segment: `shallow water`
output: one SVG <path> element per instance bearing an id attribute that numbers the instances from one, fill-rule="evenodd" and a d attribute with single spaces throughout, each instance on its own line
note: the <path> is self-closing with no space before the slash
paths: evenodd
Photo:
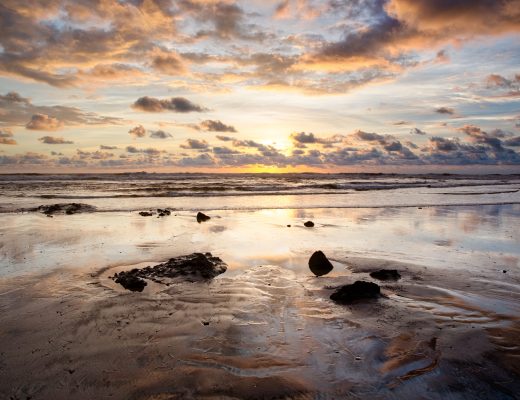
<path id="1" fill-rule="evenodd" d="M 166 217 L 142 217 L 136 212 L 110 212 L 47 216 L 39 213 L 2 213 L 0 217 L 0 398 L 89 399 L 93 398 L 146 399 L 192 398 L 197 399 L 324 399 L 349 398 L 404 399 L 466 399 L 481 398 L 514 399 L 520 391 L 520 230 L 520 205 L 418 207 L 210 210 L 211 220 L 197 224 L 194 212 L 183 210 Z M 156 264 L 169 258 L 194 252 L 212 252 L 229 264 L 228 271 L 207 284 L 150 285 L 141 293 L 126 292 L 109 278 L 115 271 Z M 372 280 L 367 272 L 381 268 L 397 268 L 403 276 L 398 282 L 380 283 L 384 297 L 376 301 L 342 307 L 328 300 L 335 287 L 358 280 Z M 319 279 L 311 275 L 306 263 L 313 251 L 322 249 L 335 266 L 332 273 Z M 314 229 L 302 226 L 307 219 L 315 222 Z"/>

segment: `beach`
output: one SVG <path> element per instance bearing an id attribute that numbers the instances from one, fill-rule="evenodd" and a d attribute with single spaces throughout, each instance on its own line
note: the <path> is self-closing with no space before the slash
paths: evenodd
<path id="1" fill-rule="evenodd" d="M 427 194 L 436 190 L 431 181 L 409 188 L 378 189 L 336 193 L 273 193 L 255 196 L 209 196 L 108 198 L 92 190 L 88 198 L 70 190 L 29 189 L 21 182 L 17 192 L 31 195 L 17 198 L 13 192 L 3 196 L 0 217 L 1 264 L 0 293 L 0 398 L 13 399 L 323 399 L 350 398 L 403 399 L 469 399 L 477 398 L 516 399 L 520 390 L 520 247 L 518 181 L 509 179 L 502 185 L 455 185 L 439 190 L 452 193 L 439 200 Z M 210 253 L 226 262 L 228 270 L 212 279 L 192 282 L 183 279 L 168 285 L 149 281 L 142 292 L 127 291 L 112 278 L 119 272 L 156 265 L 169 259 L 194 253 Z M 340 286 L 362 280 L 379 284 L 381 297 L 346 305 L 333 302 L 329 296 Z M 43 204 L 69 203 L 75 201 L 96 206 L 96 211 L 47 214 L 27 209 Z M 317 250 L 323 251 L 335 269 L 318 278 L 309 270 L 308 259 Z M 396 269 L 402 277 L 395 281 L 379 281 L 368 274 L 381 269 Z M 197 223 L 197 210 L 203 210 L 211 219 Z M 170 215 L 158 216 L 157 207 L 169 208 Z M 149 210 L 153 216 L 142 216 L 138 212 Z M 305 221 L 314 221 L 314 227 L 304 227 Z"/>

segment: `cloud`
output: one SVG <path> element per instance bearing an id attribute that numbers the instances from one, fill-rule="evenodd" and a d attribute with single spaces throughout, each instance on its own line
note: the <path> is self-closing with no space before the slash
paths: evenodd
<path id="1" fill-rule="evenodd" d="M 162 130 L 158 130 L 156 131 L 151 131 L 149 137 L 150 135 L 150 138 L 160 139 L 164 139 L 171 138 L 172 136 L 171 134 Z"/>
<path id="2" fill-rule="evenodd" d="M 219 120 L 205 120 L 199 124 L 200 128 L 201 129 L 205 131 L 216 132 L 236 132 L 236 130 L 233 126 L 224 124 Z"/>
<path id="3" fill-rule="evenodd" d="M 186 143 L 181 145 L 180 147 L 184 149 L 195 149 L 199 150 L 203 149 L 207 149 L 209 146 L 208 142 L 204 140 L 192 139 L 187 139 Z"/>
<path id="4" fill-rule="evenodd" d="M 31 100 L 15 92 L 10 92 L 5 95 L 0 95 L 0 125 L 13 126 L 26 126 L 29 119 L 31 126 L 39 126 L 40 120 L 45 124 L 50 122 L 50 126 L 53 126 L 52 121 L 48 121 L 48 118 L 53 118 L 60 121 L 56 124 L 65 126 L 88 125 L 113 125 L 122 123 L 123 119 L 114 117 L 104 116 L 91 112 L 86 112 L 78 108 L 59 105 L 51 106 L 40 106 L 33 104 Z M 36 117 L 36 121 L 32 123 L 34 116 L 40 114 L 44 117 Z M 62 126 L 57 126 L 56 129 Z"/>
<path id="5" fill-rule="evenodd" d="M 262 41 L 269 36 L 261 31 L 258 26 L 247 22 L 247 16 L 243 9 L 238 5 L 232 2 L 214 1 L 216 2 L 208 1 L 199 2 L 193 1 L 185 1 L 186 6 L 185 10 L 198 22 L 198 27 L 205 23 L 209 26 L 197 30 L 196 37 L 200 39 L 203 38 L 211 37 L 226 41 L 236 39 L 251 41 Z"/>
<path id="6" fill-rule="evenodd" d="M 202 153 L 194 157 L 184 157 L 180 159 L 177 163 L 177 165 L 182 166 L 212 166 L 217 165 L 215 161 L 210 155 L 206 153 Z"/>
<path id="7" fill-rule="evenodd" d="M 221 135 L 216 135 L 216 137 L 218 140 L 226 142 L 236 140 L 233 137 Z"/>
<path id="8" fill-rule="evenodd" d="M 498 74 L 492 74 L 487 76 L 486 81 L 486 86 L 488 89 L 497 90 L 500 92 L 500 97 L 520 97 L 520 74 L 516 74 L 516 75 L 510 78 L 506 78 Z"/>
<path id="9" fill-rule="evenodd" d="M 445 114 L 452 115 L 456 112 L 455 111 L 453 108 L 445 107 L 440 107 L 436 109 L 435 108 L 435 112 L 441 114 Z"/>
<path id="10" fill-rule="evenodd" d="M 42 137 L 38 139 L 41 142 L 45 144 L 72 144 L 75 142 L 71 141 L 68 141 L 61 137 L 45 136 Z"/>
<path id="11" fill-rule="evenodd" d="M 135 101 L 132 107 L 138 110 L 148 112 L 158 112 L 169 111 L 181 113 L 200 112 L 208 111 L 208 109 L 193 103 L 187 99 L 180 97 L 176 97 L 169 99 L 165 99 L 161 100 L 153 97 L 144 96 Z"/>
<path id="12" fill-rule="evenodd" d="M 31 120 L 26 124 L 26 128 L 32 130 L 41 130 L 52 131 L 60 129 L 63 127 L 63 122 L 54 117 L 51 117 L 45 114 L 34 114 L 31 118 Z"/>
<path id="13" fill-rule="evenodd" d="M 516 137 L 511 138 L 504 141 L 504 144 L 507 146 L 517 147 L 520 146 L 520 136 L 516 136 Z"/>
<path id="14" fill-rule="evenodd" d="M 146 136 L 146 132 L 145 128 L 141 125 L 139 125 L 135 127 L 130 129 L 128 132 L 129 134 L 135 138 L 141 138 Z"/>
<path id="15" fill-rule="evenodd" d="M 175 53 L 169 52 L 159 51 L 152 56 L 151 66 L 155 70 L 161 73 L 168 75 L 183 75 L 186 71 L 184 63 L 179 55 Z"/>
<path id="16" fill-rule="evenodd" d="M 9 155 L 0 155 L 0 165 L 19 165 L 28 166 L 33 165 L 38 166 L 48 164 L 49 160 L 48 156 L 44 154 L 32 152 L 27 152 L 23 154 Z"/>
<path id="17" fill-rule="evenodd" d="M 213 153 L 220 155 L 225 154 L 240 154 L 240 152 L 234 149 L 229 148 L 224 146 L 220 147 L 217 146 L 212 148 Z"/>
<path id="18" fill-rule="evenodd" d="M 153 157 L 160 155 L 163 151 L 160 150 L 155 148 L 149 148 L 141 149 L 137 148 L 134 146 L 127 146 L 125 150 L 129 153 L 134 154 L 143 154 L 148 156 Z"/>
<path id="19" fill-rule="evenodd" d="M 117 146 L 101 145 L 99 146 L 101 150 L 114 150 L 119 148 Z"/>
<path id="20" fill-rule="evenodd" d="M 424 131 L 418 128 L 415 127 L 410 130 L 410 134 L 419 135 L 425 135 L 428 134 Z"/>
<path id="21" fill-rule="evenodd" d="M 4 129 L 0 129 L 0 144 L 11 145 L 17 145 L 17 141 L 13 139 L 13 135 L 12 131 L 8 128 L 2 128 Z"/>

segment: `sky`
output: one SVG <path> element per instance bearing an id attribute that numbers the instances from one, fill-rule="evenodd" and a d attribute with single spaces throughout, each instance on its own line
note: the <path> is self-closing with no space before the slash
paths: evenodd
<path id="1" fill-rule="evenodd" d="M 520 0 L 220 0 L 2 0 L 0 7 L 0 172 L 81 172 L 166 171 L 261 172 L 309 171 L 318 172 L 520 172 Z"/>

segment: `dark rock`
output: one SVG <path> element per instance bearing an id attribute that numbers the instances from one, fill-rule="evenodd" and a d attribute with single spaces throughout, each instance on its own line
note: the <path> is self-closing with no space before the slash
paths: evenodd
<path id="1" fill-rule="evenodd" d="M 289 225 L 288 223 L 287 227 L 291 227 L 290 223 Z"/>
<path id="2" fill-rule="evenodd" d="M 330 299 L 338 303 L 343 304 L 349 304 L 358 300 L 367 299 L 372 299 L 380 297 L 380 288 L 377 284 L 370 282 L 361 281 L 357 281 L 353 284 L 349 285 L 345 285 L 340 288 L 330 295 Z"/>
<path id="3" fill-rule="evenodd" d="M 139 285 L 141 280 L 145 287 L 146 283 L 143 279 L 148 279 L 158 283 L 169 285 L 172 282 L 162 281 L 163 278 L 167 279 L 182 278 L 182 280 L 191 282 L 211 280 L 218 275 L 223 273 L 227 270 L 227 266 L 220 258 L 212 256 L 212 253 L 193 253 L 193 254 L 172 258 L 164 263 L 140 269 L 133 269 L 129 271 L 123 271 L 114 275 L 113 279 L 127 289 L 135 290 L 127 286 Z"/>
<path id="4" fill-rule="evenodd" d="M 370 275 L 373 278 L 384 281 L 393 280 L 395 281 L 401 278 L 400 274 L 397 270 L 393 269 L 382 269 L 380 270 L 371 272 Z"/>
<path id="5" fill-rule="evenodd" d="M 208 326 L 209 325 L 209 321 L 202 321 L 202 323 L 204 326 Z"/>
<path id="6" fill-rule="evenodd" d="M 304 223 L 304 226 L 307 227 L 314 227 L 314 223 L 312 221 L 308 221 Z"/>
<path id="7" fill-rule="evenodd" d="M 169 210 L 165 209 L 157 209 L 157 212 L 160 217 L 167 216 L 171 215 L 171 212 Z"/>
<path id="8" fill-rule="evenodd" d="M 46 205 L 42 205 L 36 208 L 29 209 L 25 211 L 33 211 L 40 212 L 49 216 L 57 214 L 65 214 L 70 215 L 78 213 L 89 212 L 94 212 L 96 209 L 96 207 L 87 204 L 79 203 L 57 203 L 59 204 Z"/>
<path id="9" fill-rule="evenodd" d="M 210 219 L 212 217 L 210 217 L 205 214 L 201 212 L 198 212 L 196 218 L 198 223 L 206 221 Z"/>
<path id="10" fill-rule="evenodd" d="M 148 216 L 152 216 L 153 214 L 153 212 L 144 211 L 140 211 L 142 212 L 139 212 L 139 215 L 147 217 Z"/>
<path id="11" fill-rule="evenodd" d="M 328 274 L 333 268 L 333 266 L 322 251 L 317 251 L 313 253 L 308 262 L 309 268 L 316 276 L 320 276 Z"/>
<path id="12" fill-rule="evenodd" d="M 122 272 L 118 274 L 116 273 L 113 278 L 115 282 L 120 284 L 126 289 L 132 291 L 142 292 L 145 286 L 147 286 L 147 282 L 140 278 L 132 274 L 132 271 L 128 272 Z"/>
<path id="13" fill-rule="evenodd" d="M 507 273 L 507 270 L 502 270 L 503 273 Z"/>

